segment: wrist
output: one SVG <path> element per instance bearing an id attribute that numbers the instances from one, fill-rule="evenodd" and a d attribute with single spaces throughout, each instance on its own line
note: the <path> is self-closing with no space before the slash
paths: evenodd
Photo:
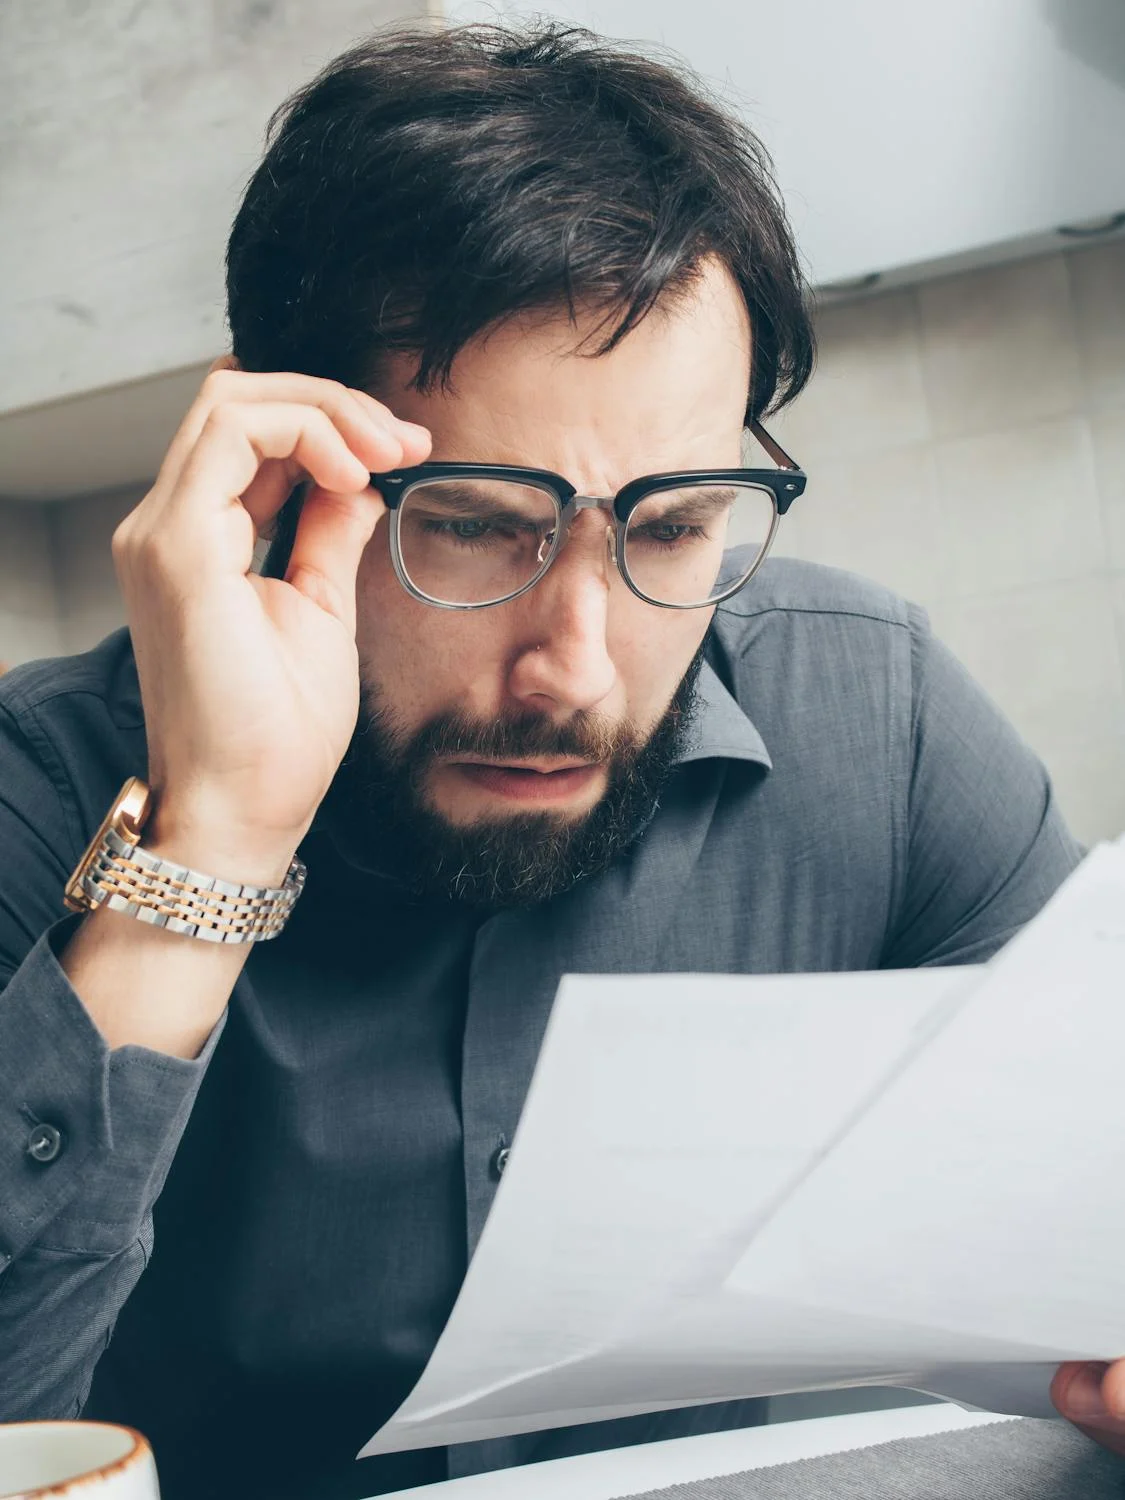
<path id="1" fill-rule="evenodd" d="M 142 847 L 157 857 L 231 883 L 276 888 L 283 884 L 300 839 L 299 835 L 268 838 L 230 827 L 219 829 L 209 828 L 197 820 L 176 816 L 174 810 L 163 808 L 159 802 L 142 835 Z"/>

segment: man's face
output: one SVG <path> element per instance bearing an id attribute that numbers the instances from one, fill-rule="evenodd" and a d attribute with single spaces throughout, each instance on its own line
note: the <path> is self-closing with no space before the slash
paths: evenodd
<path id="1" fill-rule="evenodd" d="M 511 824 L 527 830 L 579 828 L 662 725 L 708 629 L 713 610 L 663 610 L 633 596 L 610 561 L 604 512 L 583 511 L 552 568 L 530 592 L 515 600 L 474 611 L 445 611 L 408 596 L 392 572 L 384 520 L 365 554 L 359 577 L 357 633 L 367 719 L 383 760 L 397 749 L 418 759 L 411 794 L 435 824 L 466 835 Z M 465 347 L 454 364 L 451 389 L 423 394 L 408 388 L 414 365 L 400 358 L 377 394 L 396 414 L 431 429 L 434 460 L 522 465 L 557 471 L 586 495 L 609 496 L 640 475 L 668 470 L 738 466 L 750 361 L 750 332 L 742 296 L 724 268 L 709 262 L 692 290 L 651 314 L 611 352 L 594 359 L 578 351 L 595 320 L 574 327 L 565 316 L 516 319 Z"/>

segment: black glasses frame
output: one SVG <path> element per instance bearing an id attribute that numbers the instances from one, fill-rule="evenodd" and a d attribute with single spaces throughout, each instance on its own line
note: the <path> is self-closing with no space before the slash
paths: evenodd
<path id="1" fill-rule="evenodd" d="M 658 608 L 689 609 L 711 607 L 733 596 L 751 579 L 770 550 L 780 519 L 805 489 L 808 476 L 756 421 L 748 429 L 779 466 L 775 469 L 745 468 L 671 471 L 634 478 L 612 497 L 580 496 L 575 486 L 558 473 L 529 467 L 433 461 L 370 476 L 372 487 L 381 495 L 391 515 L 390 540 L 392 563 L 400 584 L 415 598 L 437 607 L 455 610 L 481 609 L 520 598 L 542 579 L 564 546 L 571 524 L 582 509 L 600 509 L 614 521 L 611 550 L 615 566 L 633 595 Z M 537 573 L 518 590 L 493 599 L 469 603 L 453 603 L 427 594 L 414 583 L 402 558 L 400 532 L 401 505 L 412 490 L 435 479 L 475 478 L 511 481 L 541 490 L 555 498 L 559 520 Z M 678 604 L 652 598 L 637 585 L 627 569 L 625 540 L 630 518 L 638 506 L 651 495 L 693 483 L 736 483 L 768 490 L 775 508 L 770 532 L 750 570 L 725 592 L 701 603 Z"/>

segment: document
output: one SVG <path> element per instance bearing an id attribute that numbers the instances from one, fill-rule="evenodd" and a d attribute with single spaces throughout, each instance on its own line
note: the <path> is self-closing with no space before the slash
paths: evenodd
<path id="1" fill-rule="evenodd" d="M 691 1404 L 858 1383 L 908 1385 L 1003 1410 L 1043 1414 L 1048 1378 L 1060 1359 L 1125 1356 L 1125 845 L 1096 848 L 1035 921 L 985 967 L 769 977 L 696 975 L 568 976 L 561 985 L 509 1161 L 454 1311 L 416 1388 L 359 1456 L 501 1436 Z"/>

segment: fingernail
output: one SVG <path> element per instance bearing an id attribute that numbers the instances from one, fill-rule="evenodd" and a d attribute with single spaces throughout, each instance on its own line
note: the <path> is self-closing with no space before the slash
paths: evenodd
<path id="1" fill-rule="evenodd" d="M 1101 1390 L 1101 1382 L 1107 1366 L 1103 1365 L 1087 1365 L 1075 1376 L 1067 1390 L 1065 1402 L 1067 1413 L 1075 1420 L 1089 1422 L 1106 1419 L 1109 1415 Z"/>

